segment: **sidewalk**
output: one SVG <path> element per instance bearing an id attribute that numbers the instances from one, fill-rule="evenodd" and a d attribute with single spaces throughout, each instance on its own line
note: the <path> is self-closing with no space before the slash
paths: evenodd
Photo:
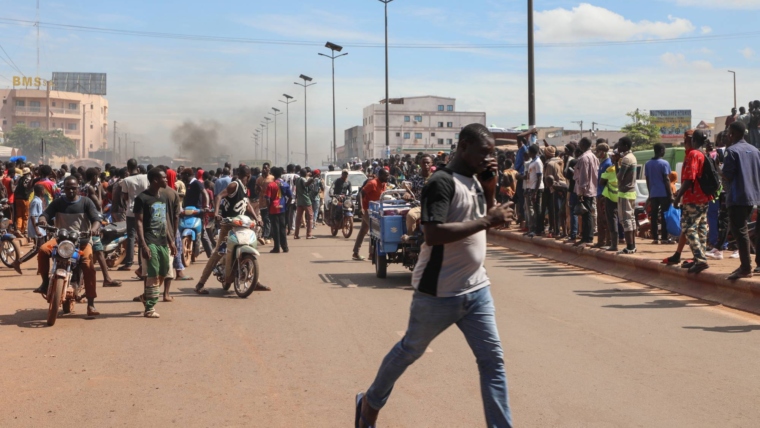
<path id="1" fill-rule="evenodd" d="M 760 315 L 760 275 L 747 279 L 730 282 L 725 278 L 739 266 L 739 260 L 729 258 L 731 251 L 724 252 L 724 259 L 719 261 L 709 260 L 710 269 L 696 275 L 689 274 L 679 266 L 667 266 L 661 263 L 663 259 L 675 253 L 676 245 L 652 245 L 650 240 L 637 240 L 638 252 L 634 255 L 621 255 L 587 247 L 576 247 L 554 239 L 538 237 L 532 238 L 525 237 L 515 229 L 501 231 L 491 229 L 488 233 L 489 243 L 505 247 L 614 276 L 668 290 L 685 295 L 718 303 L 730 307 L 754 313 Z M 682 261 L 691 258 L 691 253 L 687 244 L 682 255 Z"/>

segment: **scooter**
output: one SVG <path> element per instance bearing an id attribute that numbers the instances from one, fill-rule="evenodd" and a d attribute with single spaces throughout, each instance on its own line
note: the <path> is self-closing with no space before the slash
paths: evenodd
<path id="1" fill-rule="evenodd" d="M 73 313 L 75 303 L 81 300 L 80 262 L 81 246 L 90 240 L 90 232 L 78 232 L 47 226 L 46 230 L 57 239 L 57 244 L 54 248 L 51 257 L 52 262 L 49 279 L 49 285 L 46 299 L 49 305 L 47 317 L 47 326 L 53 326 L 58 316 L 59 308 L 63 308 L 64 314 Z"/>
<path id="2" fill-rule="evenodd" d="M 199 251 L 199 246 L 195 244 L 202 237 L 203 227 L 202 215 L 204 210 L 192 206 L 188 206 L 182 211 L 179 226 L 179 232 L 181 237 L 182 247 L 182 259 L 183 265 L 188 266 L 195 261 Z"/>
<path id="3" fill-rule="evenodd" d="M 258 258 L 260 254 L 257 250 L 257 237 L 254 230 L 256 223 L 245 215 L 222 219 L 221 225 L 233 225 L 232 229 L 220 247 L 219 251 L 223 256 L 213 270 L 214 275 L 222 285 L 224 290 L 228 290 L 234 281 L 235 293 L 241 298 L 247 298 L 254 290 L 258 283 L 259 271 Z M 220 240 L 226 237 L 219 236 Z"/>
<path id="4" fill-rule="evenodd" d="M 101 230 L 101 241 L 104 248 L 104 255 L 108 268 L 113 268 L 122 264 L 128 253 L 128 238 L 126 222 L 109 223 L 104 220 Z"/>
<path id="5" fill-rule="evenodd" d="M 9 208 L 8 200 L 3 198 L 0 202 L 0 260 L 6 267 L 13 268 L 15 263 L 21 256 L 21 251 L 20 246 L 15 236 L 8 231 L 11 224 L 11 220 L 2 214 Z"/>

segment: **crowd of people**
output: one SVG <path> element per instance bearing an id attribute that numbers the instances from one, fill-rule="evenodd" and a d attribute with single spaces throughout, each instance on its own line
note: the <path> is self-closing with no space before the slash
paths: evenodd
<path id="1" fill-rule="evenodd" d="M 756 243 L 760 246 L 760 234 L 754 233 L 753 211 L 760 202 L 760 140 L 752 136 L 760 131 L 755 120 L 753 130 L 748 130 L 742 115 L 727 121 L 725 131 L 719 132 L 712 142 L 703 130 L 690 130 L 685 133 L 683 143 L 685 154 L 680 175 L 664 157 L 667 149 L 661 142 L 653 146 L 654 157 L 641 166 L 632 151 L 633 141 L 626 136 L 613 143 L 603 139 L 592 140 L 585 138 L 558 148 L 544 143 L 543 147 L 528 142 L 529 135 L 518 137 L 518 149 L 500 154 L 500 201 L 512 200 L 517 204 L 518 224 L 525 236 L 557 239 L 578 246 L 590 246 L 623 255 L 635 254 L 639 226 L 638 215 L 642 214 L 650 220 L 650 237 L 654 245 L 678 245 L 673 255 L 662 261 L 665 265 L 680 265 L 694 275 L 709 268 L 708 260 L 722 260 L 731 240 L 734 250 L 729 257 L 741 259 L 741 266 L 727 278 L 731 280 L 751 277 L 753 273 L 760 273 L 760 255 L 756 259 L 757 266 L 753 271 L 750 260 L 750 235 L 754 234 Z M 648 192 L 645 202 L 637 206 L 637 180 L 645 180 Z M 673 216 L 673 209 L 681 211 L 675 222 L 680 232 L 668 227 L 667 216 Z M 682 251 L 687 244 L 693 257 L 682 260 Z"/>

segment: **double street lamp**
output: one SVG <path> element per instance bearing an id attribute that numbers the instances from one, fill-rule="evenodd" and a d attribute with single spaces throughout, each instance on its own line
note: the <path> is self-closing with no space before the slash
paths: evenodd
<path id="1" fill-rule="evenodd" d="M 274 136 L 274 145 L 275 159 L 274 163 L 275 165 L 279 165 L 278 157 L 277 142 L 277 119 L 276 121 L 277 116 L 281 115 L 282 114 L 279 109 L 273 107 L 272 109 L 275 113 L 270 113 L 274 118 L 275 131 Z"/>
<path id="2" fill-rule="evenodd" d="M 298 77 L 303 80 L 305 83 L 294 82 L 294 84 L 304 87 L 304 128 L 305 136 L 304 140 L 305 150 L 305 159 L 304 166 L 308 166 L 308 156 L 307 133 L 307 96 L 306 89 L 310 86 L 316 85 L 316 82 L 310 83 L 313 79 L 310 77 L 302 74 Z"/>
<path id="3" fill-rule="evenodd" d="M 286 145 L 287 143 L 286 150 L 287 150 L 286 157 L 286 163 L 290 165 L 290 158 L 289 135 L 289 104 L 296 102 L 296 100 L 291 96 L 287 94 L 282 95 L 287 99 L 284 101 L 279 99 L 279 102 L 286 104 Z"/>
<path id="4" fill-rule="evenodd" d="M 349 53 L 344 53 L 336 56 L 336 52 L 342 52 L 343 47 L 330 42 L 327 42 L 325 46 L 332 51 L 330 56 L 322 53 L 317 53 L 320 55 L 331 59 L 332 65 L 332 87 L 333 109 L 333 145 L 332 149 L 333 161 L 337 163 L 336 154 L 336 146 L 337 142 L 336 137 L 336 115 L 335 92 L 335 74 L 334 59 L 347 55 Z"/>
<path id="5" fill-rule="evenodd" d="M 268 158 L 270 154 L 269 147 L 269 141 L 268 141 L 270 122 L 272 119 L 269 117 L 265 116 L 264 118 L 266 125 L 266 154 Z"/>

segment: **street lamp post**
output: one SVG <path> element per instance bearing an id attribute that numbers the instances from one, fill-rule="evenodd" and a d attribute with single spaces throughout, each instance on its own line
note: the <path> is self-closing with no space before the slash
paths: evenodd
<path id="1" fill-rule="evenodd" d="M 390 158 L 389 135 L 389 77 L 388 54 L 388 5 L 392 0 L 378 0 L 384 3 L 385 15 L 385 123 L 385 135 L 386 139 L 385 143 L 386 147 L 386 158 Z"/>
<path id="2" fill-rule="evenodd" d="M 266 154 L 268 158 L 270 154 L 269 149 L 269 143 L 268 139 L 269 135 L 269 129 L 271 118 L 265 116 L 264 118 L 266 121 Z"/>
<path id="3" fill-rule="evenodd" d="M 308 165 L 308 157 L 307 134 L 307 96 L 306 89 L 310 86 L 316 85 L 316 82 L 310 83 L 313 79 L 311 77 L 301 74 L 298 78 L 303 79 L 304 83 L 302 84 L 297 82 L 293 82 L 297 85 L 304 87 L 304 112 L 305 110 L 304 119 L 304 126 L 305 138 L 304 142 L 305 148 L 305 163 L 304 167 Z"/>
<path id="4" fill-rule="evenodd" d="M 535 79 L 534 56 L 534 35 L 533 12 L 533 0 L 528 0 L 528 71 L 529 75 L 528 77 L 529 99 L 529 128 L 532 129 L 536 126 L 536 116 L 535 93 Z"/>
<path id="5" fill-rule="evenodd" d="M 332 65 L 332 86 L 333 108 L 333 148 L 332 146 L 333 161 L 337 163 L 336 154 L 336 114 L 335 91 L 335 74 L 334 59 L 347 55 L 349 53 L 344 53 L 336 56 L 336 52 L 342 52 L 343 47 L 332 43 L 328 41 L 325 46 L 332 51 L 331 55 L 327 55 L 319 52 L 319 56 L 323 56 L 331 59 Z"/>
<path id="6" fill-rule="evenodd" d="M 261 129 L 261 148 L 260 150 L 261 158 L 267 160 L 268 154 L 264 154 L 264 129 L 267 127 L 266 123 L 261 122 L 263 123 L 260 123 Z"/>
<path id="7" fill-rule="evenodd" d="M 279 165 L 278 157 L 277 142 L 277 116 L 282 115 L 282 114 L 279 109 L 273 107 L 272 109 L 275 113 L 269 113 L 274 116 L 275 132 L 274 138 L 275 164 Z"/>
<path id="8" fill-rule="evenodd" d="M 733 78 L 734 94 L 734 109 L 738 108 L 737 107 L 737 103 L 736 84 L 736 72 L 734 71 L 728 70 L 728 72 L 733 74 Z"/>
<path id="9" fill-rule="evenodd" d="M 279 102 L 286 104 L 286 151 L 287 149 L 286 158 L 286 163 L 290 165 L 290 158 L 289 135 L 289 104 L 297 101 L 291 96 L 287 94 L 282 94 L 286 99 L 285 101 L 279 100 Z"/>

